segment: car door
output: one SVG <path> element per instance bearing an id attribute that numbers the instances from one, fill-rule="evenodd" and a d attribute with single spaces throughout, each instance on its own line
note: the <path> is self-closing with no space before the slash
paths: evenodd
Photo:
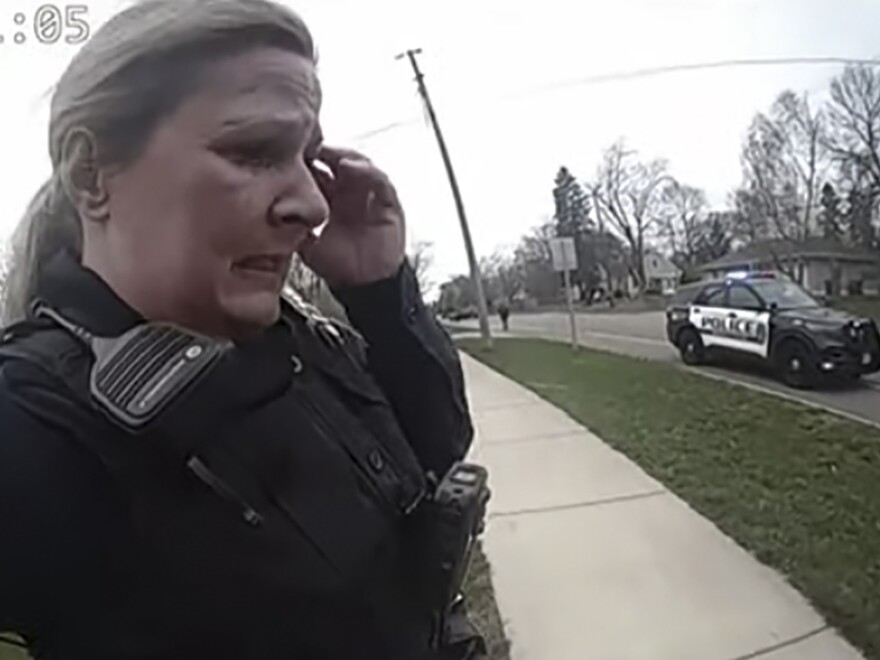
<path id="1" fill-rule="evenodd" d="M 723 320 L 728 311 L 725 305 L 725 300 L 727 293 L 726 288 L 720 284 L 708 286 L 700 293 L 691 305 L 689 311 L 690 322 L 696 330 L 700 333 L 704 347 L 723 346 Z"/>
<path id="2" fill-rule="evenodd" d="M 770 314 L 762 300 L 754 290 L 745 283 L 739 282 L 729 284 L 725 304 L 727 308 L 725 327 L 726 332 L 724 340 L 727 347 L 739 351 L 757 355 L 763 358 L 767 358 L 769 343 L 769 324 Z"/>

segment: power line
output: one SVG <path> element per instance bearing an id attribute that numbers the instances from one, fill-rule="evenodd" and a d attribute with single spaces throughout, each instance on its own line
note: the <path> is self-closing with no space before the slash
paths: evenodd
<path id="1" fill-rule="evenodd" d="M 527 96 L 575 86 L 597 84 L 657 76 L 672 73 L 728 68 L 792 65 L 880 65 L 880 59 L 871 58 L 817 57 L 799 57 L 739 59 L 734 59 L 643 68 L 620 72 L 599 74 L 537 86 L 509 95 L 514 97 Z"/>
<path id="2" fill-rule="evenodd" d="M 494 102 L 525 98 L 576 86 L 622 81 L 676 73 L 728 68 L 798 65 L 857 65 L 880 66 L 879 58 L 814 57 L 799 57 L 742 59 L 724 60 L 643 68 L 628 71 L 599 74 L 542 85 L 506 94 L 493 100 Z M 422 118 L 413 117 L 405 120 L 400 120 L 350 138 L 352 142 L 372 138 L 395 129 L 420 123 Z"/>
<path id="3" fill-rule="evenodd" d="M 394 129 L 413 124 L 419 121 L 418 119 L 411 118 L 404 120 L 399 120 L 354 136 L 349 139 L 350 142 L 356 142 L 383 134 Z"/>

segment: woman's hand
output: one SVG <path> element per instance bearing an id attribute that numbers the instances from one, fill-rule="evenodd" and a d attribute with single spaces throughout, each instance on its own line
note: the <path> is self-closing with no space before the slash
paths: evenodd
<path id="1" fill-rule="evenodd" d="M 333 287 L 347 287 L 368 284 L 394 276 L 405 259 L 405 219 L 395 189 L 386 175 L 361 154 L 352 150 L 323 147 L 317 158 L 332 171 L 332 177 L 325 172 L 314 167 L 313 173 L 329 204 L 330 210 L 329 220 L 320 235 L 311 239 L 301 248 L 300 253 L 307 265 Z"/>

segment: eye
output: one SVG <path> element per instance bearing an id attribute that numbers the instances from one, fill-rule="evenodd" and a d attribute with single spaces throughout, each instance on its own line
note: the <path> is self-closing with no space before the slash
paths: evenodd
<path id="1" fill-rule="evenodd" d="M 218 149 L 218 153 L 230 162 L 240 166 L 255 169 L 268 169 L 279 166 L 284 163 L 286 156 L 284 148 L 275 142 L 254 142 L 231 145 Z"/>

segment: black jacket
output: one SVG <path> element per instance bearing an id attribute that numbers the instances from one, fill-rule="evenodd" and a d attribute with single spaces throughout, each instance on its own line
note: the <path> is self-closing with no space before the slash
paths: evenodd
<path id="1" fill-rule="evenodd" d="M 365 364 L 354 351 L 325 342 L 293 313 L 258 339 L 242 343 L 164 422 L 162 430 L 133 436 L 109 421 L 83 398 L 92 356 L 65 331 L 54 329 L 58 360 L 47 368 L 29 360 L 11 359 L 0 363 L 0 627 L 24 634 L 38 657 L 78 660 L 180 659 L 417 660 L 428 657 L 429 614 L 411 596 L 419 574 L 411 531 L 412 508 L 425 489 L 425 472 L 441 474 L 467 451 L 472 433 L 460 367 L 453 345 L 422 303 L 412 270 L 405 265 L 394 279 L 338 294 L 368 347 Z M 141 320 L 97 276 L 66 257 L 52 263 L 40 292 L 42 300 L 97 335 L 118 335 Z M 10 342 L 27 348 L 32 327 Z M 186 459 L 198 456 L 200 469 L 194 472 Z"/>

